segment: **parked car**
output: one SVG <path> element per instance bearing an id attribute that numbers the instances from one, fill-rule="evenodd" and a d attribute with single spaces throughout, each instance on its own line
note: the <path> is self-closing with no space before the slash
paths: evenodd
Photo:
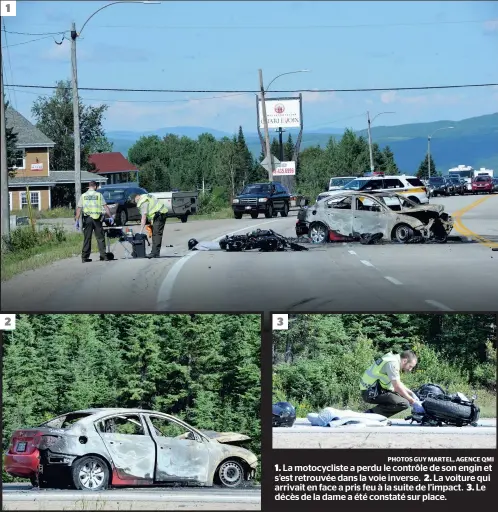
<path id="1" fill-rule="evenodd" d="M 361 235 L 382 233 L 384 240 L 394 240 L 402 243 L 406 243 L 415 237 L 420 236 L 427 240 L 445 241 L 452 229 L 453 221 L 449 215 L 445 213 L 443 205 L 421 205 L 412 201 L 400 194 L 384 192 L 372 194 L 343 190 L 339 194 L 322 199 L 312 206 L 299 212 L 296 227 L 296 236 L 308 235 L 314 243 L 321 243 L 331 240 L 354 240 L 359 239 Z"/>
<path id="2" fill-rule="evenodd" d="M 460 177 L 456 176 L 451 176 L 446 178 L 453 186 L 453 187 L 455 194 L 464 195 L 466 191 L 466 182 L 461 179 Z"/>
<path id="3" fill-rule="evenodd" d="M 241 219 L 244 214 L 250 214 L 253 219 L 257 219 L 260 213 L 264 213 L 266 218 L 270 218 L 276 216 L 279 211 L 282 217 L 287 217 L 290 207 L 291 196 L 288 190 L 277 181 L 272 183 L 256 183 L 245 186 L 241 193 L 234 198 L 232 202 L 232 207 L 235 218 Z"/>
<path id="4" fill-rule="evenodd" d="M 489 194 L 493 193 L 493 178 L 488 175 L 477 175 L 472 181 L 472 194 L 486 193 L 490 193 Z"/>
<path id="5" fill-rule="evenodd" d="M 170 484 L 175 482 L 211 486 L 215 483 L 232 488 L 239 487 L 245 481 L 253 478 L 258 464 L 256 455 L 236 444 L 251 439 L 245 435 L 234 433 L 221 433 L 198 430 L 179 419 L 164 413 L 138 409 L 97 408 L 67 413 L 44 423 L 37 427 L 17 430 L 13 433 L 4 462 L 4 470 L 12 476 L 30 479 L 33 485 L 48 487 L 67 484 L 81 490 L 100 491 L 112 486 L 146 486 Z"/>
<path id="6" fill-rule="evenodd" d="M 420 179 L 415 176 L 400 175 L 392 176 L 381 176 L 375 175 L 368 177 L 361 177 L 351 181 L 340 190 L 332 191 L 327 194 L 331 195 L 342 192 L 344 190 L 362 191 L 369 193 L 394 192 L 405 195 L 413 201 L 424 204 L 429 202 L 428 192 Z"/>
<path id="7" fill-rule="evenodd" d="M 135 203 L 130 202 L 129 197 L 132 193 L 141 194 L 147 194 L 146 190 L 137 186 L 131 186 L 117 184 L 115 185 L 104 185 L 97 190 L 101 192 L 110 209 L 111 213 L 114 217 L 117 225 L 125 226 L 128 221 L 140 221 L 141 217 L 140 212 Z"/>
<path id="8" fill-rule="evenodd" d="M 431 197 L 436 197 L 440 195 L 448 196 L 451 195 L 453 188 L 452 184 L 446 179 L 443 177 L 431 177 L 429 180 L 429 193 Z"/>
<path id="9" fill-rule="evenodd" d="M 493 178 L 493 192 L 498 192 L 498 178 Z"/>

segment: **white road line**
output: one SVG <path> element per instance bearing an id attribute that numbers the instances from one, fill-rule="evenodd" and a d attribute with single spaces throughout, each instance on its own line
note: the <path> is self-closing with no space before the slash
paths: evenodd
<path id="1" fill-rule="evenodd" d="M 187 261 L 201 252 L 199 251 L 193 251 L 176 262 L 166 276 L 166 277 L 160 287 L 156 303 L 156 310 L 161 311 L 168 311 L 176 278 Z M 277 218 L 273 220 L 251 225 L 231 232 L 230 235 L 244 231 L 250 232 L 255 227 L 277 222 Z M 212 240 L 212 242 L 217 242 L 226 236 L 226 234 Z"/>
<path id="2" fill-rule="evenodd" d="M 367 266 L 372 267 L 374 267 L 374 265 L 368 261 L 366 260 L 360 260 L 361 262 L 362 263 Z"/>
<path id="3" fill-rule="evenodd" d="M 354 252 L 356 251 L 350 250 L 348 252 L 353 255 L 356 255 L 358 253 Z"/>
<path id="4" fill-rule="evenodd" d="M 433 306 L 438 309 L 444 311 L 454 311 L 454 310 L 439 302 L 432 300 L 425 300 L 426 303 Z"/>
<path id="5" fill-rule="evenodd" d="M 385 279 L 396 285 L 402 285 L 403 283 L 396 279 L 392 277 L 388 276 L 384 276 Z"/>

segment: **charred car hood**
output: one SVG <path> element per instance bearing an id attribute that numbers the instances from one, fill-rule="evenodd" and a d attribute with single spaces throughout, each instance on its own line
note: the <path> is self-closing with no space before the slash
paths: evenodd
<path id="1" fill-rule="evenodd" d="M 409 215 L 413 213 L 428 212 L 434 212 L 440 214 L 444 212 L 444 205 L 432 204 L 430 205 L 422 205 L 418 207 L 402 209 L 399 213 L 406 215 Z"/>

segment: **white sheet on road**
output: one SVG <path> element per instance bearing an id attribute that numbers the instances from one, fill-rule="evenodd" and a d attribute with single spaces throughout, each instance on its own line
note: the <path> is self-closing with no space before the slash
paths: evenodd
<path id="1" fill-rule="evenodd" d="M 351 410 L 342 410 L 329 407 L 321 410 L 320 413 L 311 413 L 306 416 L 312 426 L 325 427 L 323 426 L 334 427 L 348 426 L 369 427 L 388 426 L 388 420 L 385 416 L 377 414 L 356 412 Z"/>

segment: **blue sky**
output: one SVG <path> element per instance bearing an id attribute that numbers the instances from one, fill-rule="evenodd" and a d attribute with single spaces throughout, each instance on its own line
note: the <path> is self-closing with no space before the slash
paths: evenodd
<path id="1" fill-rule="evenodd" d="M 279 78 L 272 86 L 277 89 L 335 89 L 418 86 L 475 83 L 498 83 L 498 2 L 425 2 L 353 2 L 229 2 L 168 2 L 158 5 L 116 4 L 100 12 L 89 22 L 78 41 L 78 74 L 80 87 L 104 87 L 170 89 L 258 89 L 258 68 L 263 69 L 266 84 L 278 74 L 299 69 L 312 71 Z M 303 112 L 305 129 L 348 126 L 358 129 L 365 128 L 365 112 L 395 111 L 376 120 L 376 124 L 391 125 L 448 119 L 457 120 L 498 111 L 498 92 L 496 88 L 428 91 L 339 93 L 304 93 Z M 17 17 L 3 17 L 7 34 L 2 31 L 4 82 L 10 84 L 53 85 L 57 80 L 70 78 L 70 46 L 67 40 L 58 46 L 52 37 L 13 34 L 8 32 L 43 33 L 69 30 L 73 20 L 79 30 L 88 17 L 107 2 L 81 1 L 17 1 Z M 174 126 L 201 126 L 232 132 L 241 124 L 246 132 L 256 132 L 256 110 L 254 94 L 211 98 L 222 94 L 179 94 L 82 91 L 80 96 L 89 104 L 109 103 L 105 126 L 107 130 L 141 131 Z M 7 89 L 9 101 L 23 114 L 30 118 L 30 108 L 38 94 L 49 94 L 46 90 Z"/>

